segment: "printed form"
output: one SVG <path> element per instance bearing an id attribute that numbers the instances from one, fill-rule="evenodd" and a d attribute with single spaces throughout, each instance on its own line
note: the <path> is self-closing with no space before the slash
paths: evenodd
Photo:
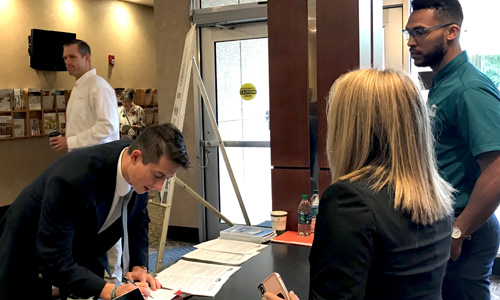
<path id="1" fill-rule="evenodd" d="M 214 297 L 223 285 L 229 278 L 233 274 L 241 268 L 239 267 L 194 262 L 183 260 L 181 260 L 159 273 L 156 277 L 163 286 L 175 290 L 179 289 L 182 291 L 197 295 L 204 296 Z M 151 295 L 156 299 L 155 292 Z"/>
<path id="2" fill-rule="evenodd" d="M 235 253 L 243 254 L 254 253 L 259 251 L 269 246 L 250 242 L 246 242 L 234 240 L 230 240 L 218 238 L 210 241 L 204 242 L 194 246 L 194 247 L 204 249 L 215 251 Z"/>

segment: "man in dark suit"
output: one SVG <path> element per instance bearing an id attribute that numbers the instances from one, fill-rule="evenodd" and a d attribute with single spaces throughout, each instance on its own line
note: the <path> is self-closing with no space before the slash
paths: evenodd
<path id="1" fill-rule="evenodd" d="M 63 295 L 73 295 L 84 298 L 93 297 L 104 299 L 112 299 L 136 288 L 130 284 L 116 286 L 103 280 L 104 271 L 108 266 L 106 252 L 120 237 L 128 241 L 129 250 L 123 262 L 129 279 L 148 283 L 153 291 L 162 285 L 147 273 L 148 263 L 148 234 L 147 191 L 154 189 L 160 191 L 165 180 L 174 176 L 178 169 L 190 165 L 182 135 L 171 123 L 148 127 L 135 141 L 118 141 L 74 151 L 57 160 L 19 194 L 0 223 L 0 299 L 30 298 L 35 299 L 50 299 L 52 286 L 58 287 Z M 149 288 L 141 288 L 142 295 L 149 296 Z"/>

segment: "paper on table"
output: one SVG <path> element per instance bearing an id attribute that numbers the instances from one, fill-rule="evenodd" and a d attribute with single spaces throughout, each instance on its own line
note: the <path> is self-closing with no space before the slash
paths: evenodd
<path id="1" fill-rule="evenodd" d="M 151 291 L 151 295 L 154 300 L 169 300 L 175 297 L 176 295 L 176 291 L 174 290 L 159 289 L 155 291 Z"/>
<path id="2" fill-rule="evenodd" d="M 200 263 L 181 260 L 159 273 L 156 277 L 164 287 L 181 290 L 196 295 L 214 297 L 230 276 L 240 269 L 240 267 L 201 263 Z"/>
<path id="3" fill-rule="evenodd" d="M 221 239 L 216 239 L 195 245 L 196 248 L 217 251 L 243 254 L 254 253 L 263 249 L 268 246 L 266 245 L 253 243 L 251 242 L 246 242 L 233 240 Z"/>
<path id="4" fill-rule="evenodd" d="M 260 252 L 247 253 L 247 254 L 234 253 L 215 251 L 204 249 L 199 248 L 184 255 L 183 258 L 200 260 L 224 264 L 233 265 L 239 265 L 248 260 Z"/>

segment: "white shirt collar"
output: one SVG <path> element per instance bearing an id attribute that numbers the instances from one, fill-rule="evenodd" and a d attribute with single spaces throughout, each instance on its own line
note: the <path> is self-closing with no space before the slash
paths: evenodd
<path id="1" fill-rule="evenodd" d="M 91 76 L 96 75 L 96 69 L 91 69 L 83 75 L 78 79 L 76 80 L 74 85 L 77 87 L 85 83 Z"/>
<path id="2" fill-rule="evenodd" d="M 127 182 L 123 176 L 121 168 L 122 157 L 124 156 L 124 152 L 128 150 L 128 146 L 121 151 L 117 167 L 116 188 L 115 193 L 120 197 L 125 195 L 130 191 L 131 187 L 131 185 Z"/>

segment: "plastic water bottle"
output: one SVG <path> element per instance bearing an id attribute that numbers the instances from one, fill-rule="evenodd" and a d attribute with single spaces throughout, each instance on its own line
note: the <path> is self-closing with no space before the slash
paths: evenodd
<path id="1" fill-rule="evenodd" d="M 309 236 L 311 232 L 311 204 L 308 199 L 308 195 L 302 195 L 302 199 L 298 207 L 298 230 L 299 236 Z"/>
<path id="2" fill-rule="evenodd" d="M 315 230 L 316 219 L 318 211 L 319 203 L 319 191 L 317 190 L 313 190 L 313 194 L 311 197 L 311 232 L 314 232 Z"/>

